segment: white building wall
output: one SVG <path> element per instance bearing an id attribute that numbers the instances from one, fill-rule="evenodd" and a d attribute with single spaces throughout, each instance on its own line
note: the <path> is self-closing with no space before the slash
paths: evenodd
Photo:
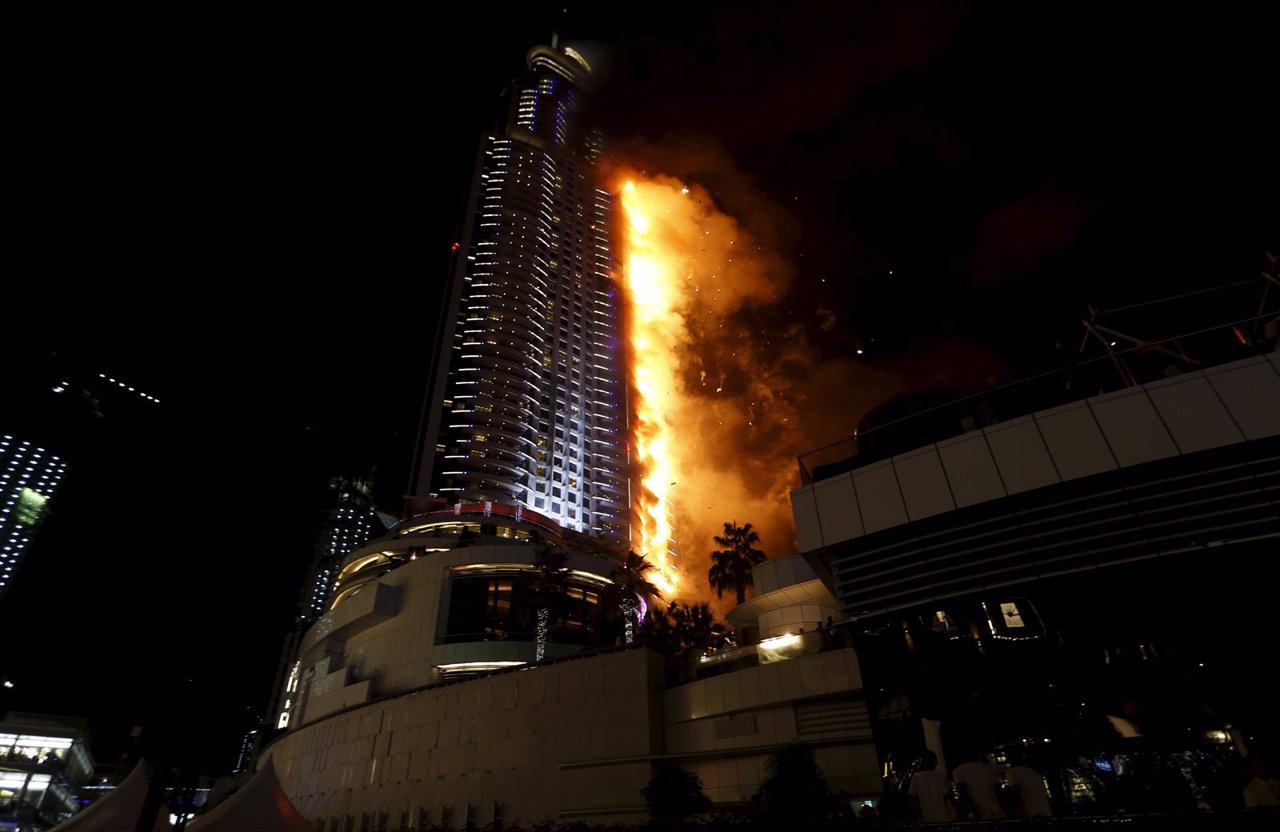
<path id="1" fill-rule="evenodd" d="M 801 551 L 809 551 L 943 512 L 1102 472 L 1238 442 L 1280 434 L 1280 354 L 1272 353 L 1095 397 L 1002 422 L 814 483 L 791 493 Z"/>
<path id="2" fill-rule="evenodd" d="M 852 649 L 839 649 L 757 666 L 671 688 L 664 693 L 665 751 L 699 776 L 708 795 L 716 804 L 748 801 L 764 780 L 764 767 L 770 755 L 790 743 L 802 741 L 810 745 L 832 791 L 846 790 L 856 797 L 879 797 L 882 789 L 856 654 Z"/>
<path id="3" fill-rule="evenodd" d="M 430 552 L 391 571 L 339 603 L 308 631 L 301 646 L 303 722 L 313 720 L 339 709 L 370 699 L 422 687 L 438 681 L 437 666 L 459 662 L 533 662 L 535 649 L 533 641 L 437 643 L 445 631 L 449 611 L 451 567 L 475 564 L 531 564 L 536 554 L 535 544 L 472 545 L 442 552 Z M 576 554 L 569 564 L 572 568 L 605 573 L 613 564 Z M 546 656 L 553 659 L 580 652 L 579 646 L 549 643 Z"/>
<path id="4" fill-rule="evenodd" d="M 496 810 L 506 824 L 528 824 L 565 817 L 618 821 L 639 819 L 645 810 L 640 791 L 651 776 L 649 762 L 616 762 L 620 759 L 650 757 L 658 748 L 660 658 L 647 650 L 631 650 L 484 677 L 384 700 L 304 726 L 280 738 L 267 749 L 287 794 L 303 815 L 313 821 L 352 816 L 358 829 L 363 815 L 387 812 L 390 828 L 396 828 L 404 811 L 412 824 L 448 822 L 459 829 L 470 816 L 478 826 L 493 822 Z"/>

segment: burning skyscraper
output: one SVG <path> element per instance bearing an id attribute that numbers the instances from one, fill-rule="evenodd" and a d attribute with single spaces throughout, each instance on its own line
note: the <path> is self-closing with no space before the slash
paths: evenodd
<path id="1" fill-rule="evenodd" d="M 854 651 L 831 643 L 824 653 L 785 630 L 790 621 L 820 621 L 838 610 L 812 571 L 790 560 L 755 582 L 764 599 L 739 615 L 742 625 L 767 637 L 762 659 L 752 644 L 712 657 L 693 650 L 665 658 L 633 638 L 634 587 L 621 552 L 629 546 L 656 566 L 647 576 L 670 602 L 695 585 L 673 555 L 674 487 L 687 480 L 701 505 L 739 496 L 744 482 L 704 476 L 721 459 L 698 451 L 722 434 L 735 397 L 684 389 L 681 360 L 699 361 L 691 322 L 715 328 L 747 300 L 773 296 L 758 247 L 699 187 L 600 174 L 600 139 L 583 126 L 582 109 L 592 70 L 582 54 L 554 42 L 527 53 L 527 74 L 514 85 L 506 127 L 481 139 L 463 232 L 458 241 L 420 433 L 421 448 L 404 519 L 333 563 L 331 588 L 282 673 L 275 736 L 263 749 L 301 813 L 324 828 L 354 827 L 499 826 L 559 819 L 629 821 L 658 760 L 675 760 L 709 783 L 712 801 L 739 805 L 759 788 L 768 755 L 788 742 L 819 739 L 818 761 L 831 783 L 854 794 L 873 795 L 880 786 Z M 628 216 L 614 217 L 614 192 Z"/>

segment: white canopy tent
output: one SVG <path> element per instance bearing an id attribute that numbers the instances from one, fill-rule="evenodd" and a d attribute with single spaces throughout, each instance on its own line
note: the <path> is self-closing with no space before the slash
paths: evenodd
<path id="1" fill-rule="evenodd" d="M 50 832 L 118 832 L 135 829 L 146 800 L 149 786 L 145 761 L 140 761 L 121 784 L 83 811 L 55 827 Z M 160 807 L 154 827 L 154 832 L 171 832 L 167 809 Z"/>
<path id="2" fill-rule="evenodd" d="M 315 832 L 314 827 L 302 817 L 283 790 L 274 769 L 271 759 L 267 758 L 257 772 L 246 784 L 220 804 L 188 825 L 189 832 L 243 832 L 248 829 L 257 832 Z"/>

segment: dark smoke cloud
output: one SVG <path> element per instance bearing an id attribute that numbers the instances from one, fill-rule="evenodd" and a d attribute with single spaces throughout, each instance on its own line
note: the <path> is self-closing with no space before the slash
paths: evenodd
<path id="1" fill-rule="evenodd" d="M 963 261 L 974 282 L 981 285 L 995 283 L 1007 277 L 1036 270 L 1050 257 L 1067 250 L 1074 242 L 1078 228 L 1090 215 L 1090 207 L 1074 194 L 1051 192 L 1025 196 L 1007 203 L 984 217 L 979 224 L 976 243 Z"/>

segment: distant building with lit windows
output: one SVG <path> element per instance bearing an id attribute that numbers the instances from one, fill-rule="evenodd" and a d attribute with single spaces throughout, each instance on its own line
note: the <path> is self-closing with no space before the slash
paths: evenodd
<path id="1" fill-rule="evenodd" d="M 136 445 L 145 443 L 157 435 L 154 427 L 160 413 L 160 398 L 150 389 L 143 389 L 135 379 L 121 379 L 98 371 L 98 356 L 90 355 L 80 360 L 60 352 L 34 350 L 6 366 L 7 392 L 11 394 L 0 411 L 0 605 L 19 570 L 19 564 L 35 540 L 36 534 L 54 502 L 54 497 L 69 468 L 79 473 L 83 496 L 98 487 L 93 480 L 131 454 Z M 63 522 L 78 522 L 84 519 L 64 515 Z"/>
<path id="2" fill-rule="evenodd" d="M 315 558 L 309 570 L 299 602 L 298 623 L 304 625 L 314 622 L 327 610 L 339 563 L 343 557 L 366 542 L 385 528 L 373 506 L 369 493 L 370 487 L 366 480 L 341 477 L 330 481 L 330 490 L 334 497 L 334 502 L 326 517 L 315 551 Z"/>
<path id="3" fill-rule="evenodd" d="M 233 774 L 237 774 L 250 768 L 256 754 L 260 736 L 260 730 L 256 728 L 247 731 L 242 739 L 235 766 L 232 770 Z"/>
<path id="4" fill-rule="evenodd" d="M 277 714 L 272 724 L 279 728 L 287 727 L 296 697 L 299 644 L 307 631 L 331 609 L 334 590 L 341 566 L 347 556 L 384 531 L 387 525 L 375 508 L 370 495 L 370 483 L 363 478 L 335 477 L 328 483 L 332 499 L 317 541 L 314 556 L 299 596 L 294 628 L 286 635 L 269 700 L 268 711 Z M 237 772 L 252 760 L 262 733 L 255 729 L 247 735 L 240 751 Z"/>
<path id="5" fill-rule="evenodd" d="M 613 220 L 612 197 L 599 182 L 595 163 L 602 148 L 599 135 L 578 123 L 591 67 L 574 48 L 534 47 L 527 55 L 528 73 L 515 84 L 506 129 L 483 137 L 440 329 L 439 352 L 428 389 L 415 496 L 449 502 L 491 502 L 525 506 L 571 530 L 622 544 L 627 540 L 628 490 L 626 469 L 624 380 L 610 230 Z"/>
<path id="6" fill-rule="evenodd" d="M 0 599 L 3 596 L 21 557 L 29 545 L 47 509 L 48 503 L 66 471 L 66 466 L 60 457 L 17 436 L 0 434 Z"/>
<path id="7" fill-rule="evenodd" d="M 79 811 L 78 790 L 87 784 L 94 772 L 94 761 L 88 749 L 89 736 L 86 721 L 78 718 L 11 712 L 0 719 L 0 830 L 49 830 Z"/>

